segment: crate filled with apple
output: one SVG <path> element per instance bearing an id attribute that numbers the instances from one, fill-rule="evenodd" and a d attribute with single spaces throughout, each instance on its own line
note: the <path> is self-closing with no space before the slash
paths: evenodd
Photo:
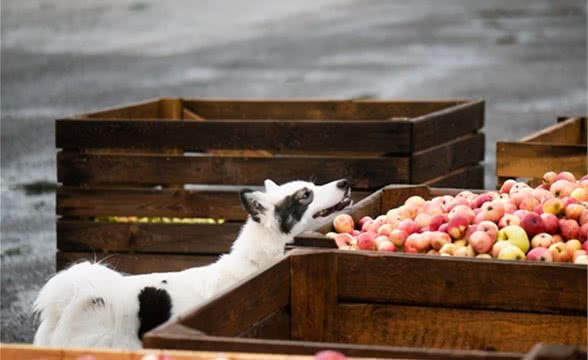
<path id="1" fill-rule="evenodd" d="M 588 264 L 588 175 L 578 180 L 570 172 L 547 172 L 542 183 L 534 189 L 525 183 L 507 180 L 498 191 L 476 191 L 449 189 L 433 189 L 421 186 L 409 187 L 391 186 L 377 192 L 356 205 L 349 214 L 341 214 L 334 218 L 332 225 L 328 224 L 321 229 L 326 232 L 325 237 L 317 233 L 304 234 L 296 240 L 300 243 L 314 239 L 316 243 L 330 241 L 340 249 L 411 253 L 444 256 L 471 257 L 482 259 L 521 260 L 552 262 L 572 262 L 576 264 Z"/>

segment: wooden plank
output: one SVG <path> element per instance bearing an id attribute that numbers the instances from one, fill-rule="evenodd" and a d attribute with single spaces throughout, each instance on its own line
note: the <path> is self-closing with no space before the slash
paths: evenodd
<path id="1" fill-rule="evenodd" d="M 185 107 L 209 119 L 255 119 L 298 120 L 378 120 L 396 118 L 412 118 L 458 105 L 468 102 L 464 100 L 430 101 L 400 101 L 378 100 L 276 100 L 268 101 L 246 100 L 190 100 L 184 99 L 183 103 Z"/>
<path id="2" fill-rule="evenodd" d="M 422 306 L 440 306 L 541 312 L 546 313 L 561 313 L 586 314 L 586 307 L 587 276 L 585 268 L 574 264 L 494 261 L 480 261 L 476 259 L 439 257 L 405 254 L 381 254 L 373 252 L 361 254 L 339 251 L 338 256 L 338 279 L 339 299 L 357 302 L 382 302 L 400 304 L 412 304 Z M 386 274 L 386 276 L 373 276 L 373 274 Z"/>
<path id="3" fill-rule="evenodd" d="M 334 253 L 311 253 L 304 255 L 291 255 L 291 277 L 290 302 L 291 316 L 291 336 L 293 340 L 314 341 L 334 341 L 333 333 L 335 329 L 334 307 L 337 301 L 337 283 L 335 279 L 337 271 L 337 259 Z"/>
<path id="4" fill-rule="evenodd" d="M 536 142 L 558 144 L 579 145 L 586 144 L 586 139 L 587 119 L 579 117 L 571 117 L 539 131 L 520 140 L 520 142 Z"/>
<path id="5" fill-rule="evenodd" d="M 513 353 L 464 350 L 430 349 L 410 347 L 398 347 L 352 344 L 316 342 L 290 341 L 263 339 L 239 338 L 205 336 L 177 323 L 167 323 L 145 334 L 143 347 L 152 348 L 183 349 L 196 349 L 208 351 L 237 352 L 313 355 L 320 351 L 327 349 L 338 351 L 350 357 L 360 357 L 398 359 L 434 359 L 438 360 L 461 359 L 521 359 L 521 354 Z"/>
<path id="6" fill-rule="evenodd" d="M 404 120 L 328 121 L 313 120 L 299 121 L 267 121 L 263 120 L 253 121 L 226 120 L 204 121 L 124 120 L 92 119 L 83 121 L 66 119 L 56 121 L 56 147 L 65 149 L 80 148 L 157 148 L 176 147 L 188 150 L 233 149 L 280 151 L 286 150 L 325 151 L 343 151 L 349 148 L 352 138 L 354 150 L 371 152 L 405 154 L 410 153 L 410 123 Z"/>
<path id="7" fill-rule="evenodd" d="M 77 116 L 78 119 L 93 119 L 97 118 L 108 119 L 125 119 L 129 120 L 138 119 L 156 119 L 161 118 L 160 110 L 161 104 L 160 99 L 154 99 L 138 103 L 113 108 Z"/>
<path id="8" fill-rule="evenodd" d="M 270 267 L 240 282 L 227 291 L 217 296 L 212 300 L 183 317 L 180 321 L 182 325 L 211 335 L 226 336 L 235 336 L 243 332 L 253 324 L 266 318 L 280 309 L 289 305 L 290 299 L 290 258 L 283 258 Z"/>
<path id="9" fill-rule="evenodd" d="M 413 141 L 413 151 L 420 151 L 452 140 L 460 136 L 476 131 L 484 126 L 484 101 L 479 100 L 458 105 L 452 108 L 448 108 L 413 119 L 413 131 L 412 135 Z"/>
<path id="10" fill-rule="evenodd" d="M 64 349 L 43 347 L 21 344 L 0 344 L 0 359 L 5 360 L 62 360 Z"/>
<path id="11" fill-rule="evenodd" d="M 469 165 L 474 165 L 484 160 L 485 138 L 483 133 L 475 133 L 463 136 L 443 144 L 417 152 L 412 155 L 411 166 L 411 183 L 421 183 L 431 179 L 446 175 L 451 172 Z"/>
<path id="12" fill-rule="evenodd" d="M 64 216 L 74 217 L 83 216 L 122 216 L 210 218 L 230 220 L 245 220 L 247 216 L 240 203 L 239 196 L 240 186 L 230 190 L 220 189 L 187 190 L 179 189 L 165 189 L 161 190 L 140 188 L 86 188 L 70 186 L 63 186 L 58 188 L 57 193 L 56 214 Z"/>
<path id="13" fill-rule="evenodd" d="M 586 344 L 586 317 L 529 313 L 520 312 L 486 311 L 433 307 L 363 304 L 339 304 L 336 311 L 338 342 L 352 343 L 455 349 L 490 350 L 513 352 L 527 352 L 538 342 L 552 342 L 580 346 Z"/>
<path id="14" fill-rule="evenodd" d="M 429 186 L 440 187 L 447 187 L 467 189 L 484 189 L 484 166 L 480 164 L 474 166 L 470 166 L 459 169 L 437 178 L 429 180 L 423 183 Z"/>
<path id="15" fill-rule="evenodd" d="M 543 174 L 548 171 L 569 171 L 579 178 L 588 173 L 588 162 L 587 147 L 584 145 L 556 145 L 539 143 L 497 142 L 496 165 L 496 175 L 499 177 L 509 177 L 542 178 Z"/>
<path id="16" fill-rule="evenodd" d="M 58 251 L 56 254 L 57 270 L 61 270 L 75 262 L 88 261 L 98 261 L 109 265 L 118 271 L 131 274 L 140 274 L 158 272 L 162 272 L 179 271 L 194 267 L 207 265 L 215 261 L 219 257 L 215 256 L 192 255 L 148 254 L 108 253 L 76 252 L 66 252 Z"/>
<path id="17" fill-rule="evenodd" d="M 241 223 L 208 224 L 159 224 L 137 223 L 112 223 L 62 219 L 57 222 L 57 248 L 62 251 L 73 252 L 126 252 L 212 255 L 217 255 L 229 252 L 232 245 L 242 225 Z"/>
<path id="18" fill-rule="evenodd" d="M 290 328 L 291 328 L 289 311 L 285 308 L 283 308 L 270 315 L 266 318 L 254 324 L 239 335 L 237 337 L 249 338 L 276 339 L 289 340 L 291 336 L 290 333 Z"/>
<path id="19" fill-rule="evenodd" d="M 125 183 L 148 184 L 170 183 L 248 185 L 261 185 L 265 179 L 270 178 L 280 183 L 302 178 L 315 178 L 316 183 L 326 183 L 338 178 L 351 178 L 355 189 L 377 188 L 392 183 L 406 183 L 408 179 L 408 159 L 399 157 L 363 158 L 298 157 L 292 156 L 265 158 L 218 157 L 210 156 L 195 157 L 167 155 L 107 155 L 101 156 L 78 154 L 74 152 L 62 151 L 57 154 L 58 170 L 58 181 L 66 185 L 80 184 L 97 185 Z"/>

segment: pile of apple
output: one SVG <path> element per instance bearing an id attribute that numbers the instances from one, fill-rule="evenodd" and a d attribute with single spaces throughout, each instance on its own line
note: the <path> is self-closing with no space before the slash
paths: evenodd
<path id="1" fill-rule="evenodd" d="M 544 175 L 542 184 L 534 188 L 522 182 L 507 180 L 498 191 L 490 191 L 480 194 L 464 191 L 454 196 L 439 196 L 427 201 L 419 196 L 411 196 L 403 205 L 375 218 L 363 217 L 356 228 L 352 216 L 345 214 L 338 215 L 333 222 L 335 232 L 328 233 L 327 237 L 333 238 L 339 249 L 356 250 L 372 250 L 393 252 L 420 253 L 432 255 L 474 257 L 486 259 L 495 258 L 507 260 L 520 260 L 524 259 L 549 262 L 573 262 L 577 264 L 588 264 L 588 174 L 578 181 L 571 172 L 549 172 Z"/>

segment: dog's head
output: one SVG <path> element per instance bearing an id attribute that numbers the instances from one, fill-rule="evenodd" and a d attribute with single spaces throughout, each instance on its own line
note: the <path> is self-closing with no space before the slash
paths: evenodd
<path id="1" fill-rule="evenodd" d="M 265 191 L 255 191 L 247 189 L 242 190 L 240 195 L 243 206 L 253 220 L 275 231 L 294 236 L 304 231 L 319 218 L 326 217 L 352 204 L 350 196 L 351 189 L 349 180 L 341 179 L 320 186 L 310 182 L 302 181 L 294 181 L 279 185 L 270 180 L 265 181 Z"/>

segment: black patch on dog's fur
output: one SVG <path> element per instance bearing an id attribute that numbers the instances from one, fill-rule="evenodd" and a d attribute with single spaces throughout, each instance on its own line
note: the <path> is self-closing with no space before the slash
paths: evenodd
<path id="1" fill-rule="evenodd" d="M 144 287 L 138 295 L 139 305 L 139 310 L 138 315 L 140 322 L 138 333 L 139 339 L 142 339 L 143 335 L 154 328 L 168 320 L 171 316 L 171 311 L 172 305 L 170 296 L 166 290 L 153 287 Z"/>
<path id="2" fill-rule="evenodd" d="M 98 306 L 103 306 L 105 305 L 105 301 L 104 299 L 100 297 L 95 297 L 97 298 L 92 298 L 90 302 L 91 302 L 91 305 Z"/>
<path id="3" fill-rule="evenodd" d="M 280 203 L 275 206 L 275 214 L 280 225 L 280 230 L 287 235 L 300 220 L 310 204 L 313 200 L 313 193 L 310 189 L 304 188 L 297 191 L 293 194 L 283 199 Z"/>
<path id="4" fill-rule="evenodd" d="M 240 192 L 240 199 L 243 207 L 250 215 L 253 220 L 260 223 L 260 215 L 266 211 L 265 207 L 264 207 L 257 201 L 251 198 L 247 195 L 255 191 L 249 189 L 242 189 Z"/>
<path id="5" fill-rule="evenodd" d="M 167 284 L 167 280 L 162 280 L 163 285 L 164 284 Z"/>

